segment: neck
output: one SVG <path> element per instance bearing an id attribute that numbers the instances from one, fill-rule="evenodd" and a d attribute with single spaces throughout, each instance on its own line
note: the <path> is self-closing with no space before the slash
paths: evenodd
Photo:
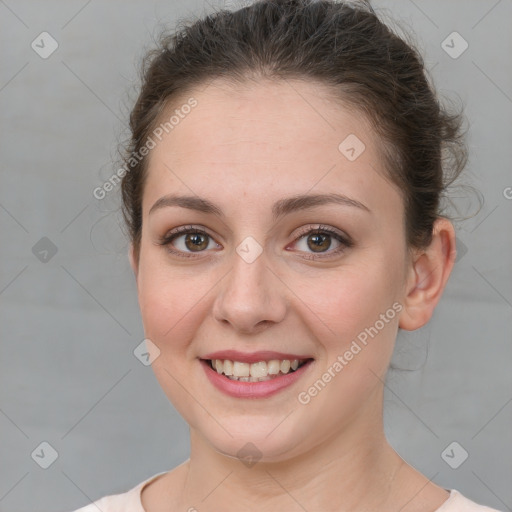
<path id="1" fill-rule="evenodd" d="M 334 503 L 340 512 L 384 509 L 391 502 L 397 474 L 405 463 L 388 443 L 384 435 L 382 417 L 382 388 L 370 405 L 339 432 L 330 438 L 323 439 L 309 450 L 293 458 L 277 462 L 258 462 L 249 468 L 238 459 L 226 456 L 215 451 L 206 439 L 195 430 L 191 430 L 191 456 L 188 465 L 182 497 L 183 510 L 194 510 L 193 506 L 202 512 L 221 509 L 227 512 L 238 510 L 331 510 Z"/>

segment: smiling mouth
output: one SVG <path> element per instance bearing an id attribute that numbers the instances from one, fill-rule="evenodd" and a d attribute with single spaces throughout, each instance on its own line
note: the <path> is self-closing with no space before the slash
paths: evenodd
<path id="1" fill-rule="evenodd" d="M 215 371 L 219 374 L 231 380 L 243 382 L 259 382 L 271 380 L 294 372 L 298 369 L 312 360 L 312 358 L 299 360 L 299 359 L 290 360 L 286 359 L 280 360 L 276 359 L 251 363 L 229 360 L 212 359 L 203 360 Z"/>

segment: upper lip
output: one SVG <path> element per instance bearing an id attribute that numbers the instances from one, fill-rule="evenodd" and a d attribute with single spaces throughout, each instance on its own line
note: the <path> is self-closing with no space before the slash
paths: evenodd
<path id="1" fill-rule="evenodd" d="M 205 355 L 200 359 L 215 360 L 213 359 L 237 361 L 248 363 L 254 363 L 262 361 L 277 360 L 281 360 L 285 359 L 290 360 L 303 360 L 312 359 L 311 356 L 296 354 L 284 353 L 272 351 L 259 351 L 248 353 L 241 352 L 236 350 L 226 350 L 222 351 L 217 351 Z"/>

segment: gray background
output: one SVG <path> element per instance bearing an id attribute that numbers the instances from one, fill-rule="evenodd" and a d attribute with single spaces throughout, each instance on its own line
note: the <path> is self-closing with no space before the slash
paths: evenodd
<path id="1" fill-rule="evenodd" d="M 188 457 L 188 429 L 160 389 L 150 367 L 141 364 L 132 352 L 144 338 L 132 275 L 126 258 L 127 244 L 119 227 L 117 189 L 101 202 L 94 198 L 91 191 L 114 173 L 117 142 L 123 138 L 128 109 L 133 100 L 139 60 L 163 24 L 173 26 L 178 19 L 212 10 L 208 4 L 197 1 L 0 1 L 2 62 L 0 67 L 1 159 L 0 215 L 2 238 L 0 288 L 1 309 L 0 402 L 0 512 L 70 511 L 104 495 L 122 492 L 157 473 L 172 468 Z M 444 97 L 463 100 L 470 125 L 470 160 L 463 183 L 472 183 L 486 198 L 479 214 L 457 225 L 459 256 L 448 286 L 431 322 L 417 332 L 400 334 L 394 360 L 399 367 L 418 370 L 390 372 L 386 385 L 385 422 L 388 439 L 405 460 L 443 487 L 455 488 L 472 499 L 502 510 L 512 510 L 512 343 L 512 257 L 511 215 L 512 155 L 511 1 L 376 1 L 375 7 L 413 30 L 437 86 Z M 48 31 L 60 46 L 48 59 L 42 59 L 30 46 L 42 31 Z M 440 455 L 455 440 L 470 454 L 466 461 L 453 470 Z M 469 48 L 455 60 L 440 45 L 455 30 L 469 43 Z M 46 470 L 35 463 L 50 455 L 30 456 L 46 440 L 59 456 Z M 45 236 L 58 248 L 55 255 L 43 253 L 45 241 L 33 246 Z M 464 213 L 470 201 L 459 191 L 456 200 Z M 454 458 L 461 457 L 461 448 L 455 447 Z"/>

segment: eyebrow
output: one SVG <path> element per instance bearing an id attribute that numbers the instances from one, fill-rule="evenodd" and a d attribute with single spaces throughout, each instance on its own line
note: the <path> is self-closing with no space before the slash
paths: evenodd
<path id="1" fill-rule="evenodd" d="M 272 213 L 274 221 L 288 214 L 299 211 L 310 209 L 318 206 L 330 204 L 336 204 L 344 206 L 355 207 L 365 211 L 371 213 L 370 209 L 362 203 L 356 200 L 341 194 L 329 193 L 331 194 L 321 194 L 297 195 L 282 199 L 275 202 L 272 208 Z M 215 214 L 222 218 L 225 218 L 223 211 L 217 206 L 208 200 L 197 196 L 179 195 L 170 194 L 162 197 L 157 200 L 150 209 L 149 214 L 161 208 L 175 206 L 197 211 L 208 214 Z"/>

